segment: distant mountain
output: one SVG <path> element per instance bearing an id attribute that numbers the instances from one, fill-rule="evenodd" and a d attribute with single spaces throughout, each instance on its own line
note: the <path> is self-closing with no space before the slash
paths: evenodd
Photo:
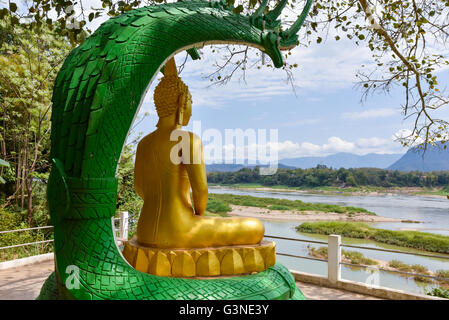
<path id="1" fill-rule="evenodd" d="M 444 151 L 444 146 L 440 143 L 435 146 L 431 146 L 429 145 L 423 157 L 423 153 L 422 149 L 418 149 L 417 147 L 409 149 L 406 154 L 401 157 L 400 159 L 387 168 L 391 170 L 408 171 L 421 171 L 425 172 L 434 171 L 444 171 L 449 170 L 449 148 Z"/>
<path id="2" fill-rule="evenodd" d="M 309 168 L 313 168 L 319 165 L 325 165 L 336 169 L 343 168 L 375 168 L 404 171 L 421 171 L 425 172 L 432 171 L 444 171 L 449 170 L 449 148 L 444 150 L 442 144 L 435 146 L 429 146 L 423 158 L 421 149 L 415 148 L 409 149 L 406 154 L 369 154 L 361 156 L 349 153 L 339 153 L 323 157 L 303 157 L 297 158 L 281 159 L 278 168 L 284 168 L 288 169 L 299 168 L 305 169 Z M 206 165 L 207 172 L 234 172 L 244 168 L 254 168 L 256 165 L 251 165 L 247 164 L 216 164 Z"/>
<path id="3" fill-rule="evenodd" d="M 257 165 L 239 164 L 209 164 L 211 165 L 206 165 L 206 171 L 209 172 L 234 172 L 238 171 L 243 168 L 253 168 Z M 278 168 L 292 169 L 296 168 L 292 166 L 287 166 L 283 164 L 278 164 Z M 261 167 L 269 167 L 266 165 L 258 165 Z"/>
<path id="4" fill-rule="evenodd" d="M 244 165 L 240 164 L 209 164 L 211 165 L 206 165 L 206 171 L 209 172 L 235 172 L 245 167 Z"/>
<path id="5" fill-rule="evenodd" d="M 305 157 L 285 159 L 280 160 L 283 164 L 303 169 L 316 167 L 318 165 L 326 165 L 327 167 L 338 168 L 362 168 L 366 167 L 381 168 L 381 169 L 389 167 L 404 154 L 375 154 L 373 153 L 361 156 L 354 154 L 341 152 L 336 154 L 323 157 Z"/>

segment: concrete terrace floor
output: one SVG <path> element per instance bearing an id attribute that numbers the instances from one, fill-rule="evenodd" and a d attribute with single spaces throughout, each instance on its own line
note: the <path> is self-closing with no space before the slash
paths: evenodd
<path id="1" fill-rule="evenodd" d="M 37 297 L 44 282 L 54 269 L 54 260 L 49 260 L 44 262 L 4 270 L 0 270 L 0 300 L 32 300 Z M 297 282 L 297 287 L 301 289 L 306 298 L 312 300 L 377 300 L 377 298 L 360 294 L 353 293 L 336 289 L 321 287 L 316 285 Z"/>

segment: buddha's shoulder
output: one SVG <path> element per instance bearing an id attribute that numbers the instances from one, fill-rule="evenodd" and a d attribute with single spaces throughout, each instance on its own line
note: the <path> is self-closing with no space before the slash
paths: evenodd
<path id="1" fill-rule="evenodd" d="M 170 140 L 172 140 L 176 141 L 176 138 L 181 138 L 183 139 L 188 138 L 190 142 L 194 147 L 196 146 L 200 146 L 202 145 L 201 138 L 196 134 L 188 130 L 176 129 L 176 130 L 169 133 L 168 135 L 164 133 L 159 133 L 155 131 L 149 134 L 142 138 L 138 144 L 138 148 L 140 146 L 142 147 L 146 145 L 152 145 L 155 139 L 158 140 L 161 138 L 161 134 L 167 140 L 169 135 Z"/>
<path id="2" fill-rule="evenodd" d="M 149 142 L 153 139 L 155 135 L 155 131 L 145 136 L 139 141 L 138 146 L 141 145 L 143 145 Z"/>
<path id="3" fill-rule="evenodd" d="M 188 138 L 188 141 L 193 148 L 201 148 L 202 146 L 202 142 L 200 137 L 194 133 L 190 131 L 179 129 L 177 129 L 177 134 L 178 138 L 180 135 L 182 138 L 183 139 Z"/>

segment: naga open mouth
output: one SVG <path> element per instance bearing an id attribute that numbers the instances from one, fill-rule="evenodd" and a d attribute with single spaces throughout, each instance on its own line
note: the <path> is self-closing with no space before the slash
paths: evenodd
<path id="1" fill-rule="evenodd" d="M 280 31 L 281 21 L 277 19 L 281 13 L 287 2 L 287 0 L 282 0 L 275 8 L 264 15 L 263 12 L 265 9 L 268 0 L 264 0 L 261 5 L 250 18 L 251 23 L 258 28 L 263 30 L 262 42 L 266 52 L 272 60 L 276 68 L 283 67 L 284 63 L 281 51 L 289 50 L 295 47 L 298 43 L 298 37 L 297 33 L 303 24 L 310 10 L 314 0 L 307 0 L 306 5 L 296 21 L 285 31 Z"/>

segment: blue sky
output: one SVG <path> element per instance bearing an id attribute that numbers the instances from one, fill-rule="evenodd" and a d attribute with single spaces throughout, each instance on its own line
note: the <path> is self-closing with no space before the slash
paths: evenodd
<path id="1" fill-rule="evenodd" d="M 286 75 L 283 70 L 263 67 L 259 70 L 255 68 L 246 70 L 246 82 L 241 79 L 242 73 L 236 74 L 230 82 L 224 86 L 210 86 L 210 82 L 203 77 L 213 71 L 215 63 L 224 57 L 212 52 L 209 46 L 201 50 L 201 60 L 193 61 L 189 59 L 181 75 L 193 95 L 193 112 L 191 122 L 200 121 L 202 129 L 217 129 L 224 135 L 224 129 L 278 129 L 278 141 L 276 145 L 280 159 L 307 156 L 323 156 L 340 152 L 349 152 L 358 154 L 377 153 L 405 153 L 406 151 L 394 137 L 398 133 L 413 129 L 413 118 L 404 121 L 401 111 L 401 106 L 404 100 L 404 91 L 400 88 L 394 89 L 388 94 L 374 94 L 361 104 L 362 91 L 354 86 L 357 82 L 356 73 L 364 64 L 368 68 L 375 68 L 369 48 L 362 46 L 357 46 L 349 40 L 334 41 L 335 32 L 330 28 L 327 41 L 321 44 L 302 45 L 292 50 L 288 60 L 291 64 L 296 63 L 300 66 L 293 70 L 295 93 L 286 81 Z M 137 127 L 135 131 L 147 134 L 154 130 L 157 119 L 152 97 L 156 81 L 151 86 L 140 110 L 140 114 L 151 113 Z M 441 89 L 445 88 L 449 81 L 449 69 L 438 72 Z M 83 0 L 88 15 L 92 7 L 101 7 L 100 0 Z M 107 18 L 103 17 L 88 24 L 93 31 Z M 437 112 L 438 117 L 449 120 L 449 112 L 447 108 Z M 281 19 L 291 19 L 298 14 L 286 8 L 287 15 Z M 176 56 L 176 60 L 179 65 L 185 59 L 185 53 L 181 53 Z M 250 55 L 251 63 L 261 59 L 254 53 Z M 75 6 L 75 10 L 79 15 L 80 9 Z M 300 39 L 305 30 L 300 30 Z M 265 64 L 270 63 L 268 56 Z M 449 49 L 443 48 L 446 54 Z"/>
<path id="2" fill-rule="evenodd" d="M 382 93 L 369 96 L 367 100 L 362 102 L 362 91 L 354 85 L 357 81 L 355 74 L 362 64 L 371 65 L 371 55 L 368 49 L 357 46 L 349 41 L 338 41 L 330 40 L 324 44 L 313 44 L 308 47 L 298 47 L 293 49 L 288 61 L 299 64 L 299 68 L 293 71 L 296 95 L 286 80 L 285 71 L 265 68 L 247 70 L 245 83 L 237 75 L 226 86 L 210 86 L 210 82 L 202 77 L 213 70 L 214 62 L 220 58 L 205 47 L 202 51 L 203 55 L 200 61 L 189 60 L 181 74 L 182 79 L 189 87 L 193 96 L 193 108 L 192 121 L 201 121 L 202 129 L 212 128 L 220 130 L 224 136 L 224 129 L 278 129 L 279 159 L 306 156 L 323 156 L 340 152 L 349 152 L 358 154 L 377 153 L 406 153 L 405 149 L 394 139 L 394 135 L 403 130 L 412 130 L 412 119 L 405 121 L 400 111 L 405 94 L 399 87 L 386 94 Z M 146 97 L 141 112 L 149 111 L 151 115 L 138 126 L 137 131 L 148 133 L 154 130 L 157 119 L 152 101 L 153 90 L 158 81 L 154 81 Z M 442 87 L 447 83 L 449 73 L 445 70 L 439 74 Z M 175 56 L 178 64 L 184 60 L 184 52 Z M 447 109 L 439 113 L 447 119 L 449 115 Z"/>

